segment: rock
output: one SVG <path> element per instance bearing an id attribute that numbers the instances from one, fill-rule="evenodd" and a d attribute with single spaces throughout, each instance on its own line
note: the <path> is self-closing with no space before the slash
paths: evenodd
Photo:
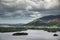
<path id="1" fill-rule="evenodd" d="M 58 34 L 54 34 L 53 36 L 58 36 Z"/>
<path id="2" fill-rule="evenodd" d="M 49 31 L 46 32 L 54 32 L 54 33 L 58 31 L 47 30 Z"/>
<path id="3" fill-rule="evenodd" d="M 17 36 L 18 35 L 28 35 L 28 33 L 14 33 L 13 35 Z"/>

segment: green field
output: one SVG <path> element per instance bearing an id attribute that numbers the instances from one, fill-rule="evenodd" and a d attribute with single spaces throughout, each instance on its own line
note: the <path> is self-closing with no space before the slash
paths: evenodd
<path id="1" fill-rule="evenodd" d="M 30 29 L 37 30 L 44 30 L 49 32 L 52 31 L 50 32 L 60 31 L 60 27 L 55 25 L 53 26 L 15 26 L 11 27 L 13 26 L 9 27 L 0 27 L 0 32 L 10 32 L 21 31 Z"/>

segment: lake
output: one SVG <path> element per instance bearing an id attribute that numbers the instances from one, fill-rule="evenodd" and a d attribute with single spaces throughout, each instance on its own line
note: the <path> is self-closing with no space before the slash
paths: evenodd
<path id="1" fill-rule="evenodd" d="M 16 33 L 16 32 L 3 33 L 0 33 L 0 40 L 60 40 L 60 33 L 60 32 L 56 32 L 57 35 L 58 33 L 59 36 L 53 36 L 53 34 L 56 34 L 54 33 L 41 30 L 28 30 L 23 32 L 27 32 L 28 34 L 29 35 L 21 36 L 14 36 L 11 34 Z"/>

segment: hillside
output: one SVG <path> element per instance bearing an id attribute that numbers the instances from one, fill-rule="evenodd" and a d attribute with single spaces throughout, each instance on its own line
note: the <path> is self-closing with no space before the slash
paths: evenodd
<path id="1" fill-rule="evenodd" d="M 50 16 L 45 16 L 37 19 L 27 24 L 28 25 L 32 26 L 36 26 L 47 25 L 47 26 L 51 25 L 55 25 L 60 24 L 60 15 L 48 15 Z"/>

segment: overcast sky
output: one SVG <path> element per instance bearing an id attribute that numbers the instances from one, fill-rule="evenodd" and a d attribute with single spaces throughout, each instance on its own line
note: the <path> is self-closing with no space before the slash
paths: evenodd
<path id="1" fill-rule="evenodd" d="M 0 24 L 8 24 L 6 23 L 11 24 L 23 23 L 27 23 L 37 18 L 39 18 L 43 16 L 52 15 L 60 15 L 60 0 L 0 0 Z"/>

